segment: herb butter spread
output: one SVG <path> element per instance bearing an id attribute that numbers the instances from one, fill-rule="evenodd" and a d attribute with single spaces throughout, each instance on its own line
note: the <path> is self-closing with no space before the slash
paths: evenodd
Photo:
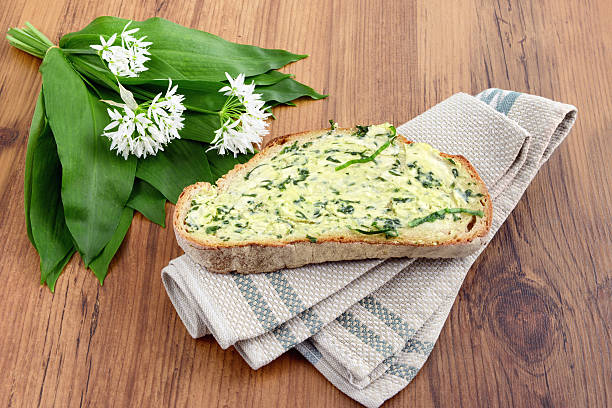
<path id="1" fill-rule="evenodd" d="M 435 244 L 452 236 L 467 231 L 474 222 L 474 217 L 482 217 L 484 208 L 479 185 L 461 162 L 441 156 L 437 150 L 425 143 L 403 143 L 396 139 L 395 129 L 389 123 L 366 127 L 359 126 L 351 131 L 332 129 L 308 140 L 290 141 L 279 147 L 277 152 L 237 175 L 226 189 L 203 190 L 193 196 L 184 220 L 185 229 L 188 234 L 211 243 L 243 243 L 267 241 L 287 242 L 306 240 L 313 242 L 326 237 L 343 237 L 376 242 L 397 240 L 420 243 L 425 239 Z"/>

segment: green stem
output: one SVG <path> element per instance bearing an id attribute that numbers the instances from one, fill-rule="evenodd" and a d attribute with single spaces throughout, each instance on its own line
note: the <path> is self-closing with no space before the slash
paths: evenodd
<path id="1" fill-rule="evenodd" d="M 218 112 L 220 124 L 222 127 L 225 123 L 225 119 L 229 117 L 238 116 L 245 112 L 245 108 L 242 104 L 238 98 L 231 94 L 225 102 L 223 108 Z"/>
<path id="2" fill-rule="evenodd" d="M 45 44 L 49 47 L 52 47 L 54 44 L 41 32 L 34 27 L 31 23 L 27 22 L 25 22 L 27 29 L 28 27 L 28 32 Z"/>
<path id="3" fill-rule="evenodd" d="M 213 114 L 219 115 L 220 113 L 220 111 L 207 110 L 207 109 L 196 107 L 192 105 L 184 104 L 185 108 L 189 110 L 202 113 Z"/>
<path id="4" fill-rule="evenodd" d="M 62 50 L 64 53 L 71 54 L 84 54 L 93 55 L 98 54 L 98 51 L 97 51 L 93 49 L 70 49 L 62 48 Z"/>
<path id="5" fill-rule="evenodd" d="M 53 47 L 54 45 L 48 38 L 28 22 L 26 22 L 26 27 L 21 29 L 16 28 L 12 28 L 8 30 L 6 37 L 10 45 L 11 45 L 38 58 L 43 58 L 49 48 Z"/>
<path id="6" fill-rule="evenodd" d="M 44 52 L 38 48 L 29 45 L 23 42 L 18 40 L 12 36 L 8 35 L 6 37 L 10 45 L 14 46 L 14 47 L 32 55 L 38 58 L 42 59 L 44 55 Z"/>

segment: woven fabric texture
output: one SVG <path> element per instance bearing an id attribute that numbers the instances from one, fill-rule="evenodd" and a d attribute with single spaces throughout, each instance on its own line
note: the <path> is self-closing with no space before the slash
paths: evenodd
<path id="1" fill-rule="evenodd" d="M 185 255 L 173 260 L 161 273 L 169 297 L 191 336 L 195 338 L 211 333 L 223 349 L 233 345 L 249 365 L 256 370 L 295 346 L 322 374 L 347 395 L 368 407 L 377 407 L 405 387 L 420 370 L 433 348 L 467 272 L 485 246 L 480 251 L 465 258 L 441 260 L 401 259 L 333 262 L 257 275 L 217 274 L 208 272 Z M 536 96 L 490 88 L 474 97 L 463 93 L 454 95 L 397 129 L 410 140 L 428 142 L 442 151 L 465 156 L 473 164 L 489 189 L 494 209 L 491 232 L 487 238 L 487 244 L 508 216 L 539 169 L 569 132 L 577 116 L 575 107 Z"/>

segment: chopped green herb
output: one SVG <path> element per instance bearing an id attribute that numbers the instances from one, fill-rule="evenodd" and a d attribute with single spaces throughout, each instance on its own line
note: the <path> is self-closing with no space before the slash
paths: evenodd
<path id="1" fill-rule="evenodd" d="M 354 207 L 351 205 L 350 204 L 346 205 L 342 204 L 338 209 L 339 212 L 346 214 L 352 214 L 354 211 Z"/>
<path id="2" fill-rule="evenodd" d="M 263 180 L 261 185 L 259 186 L 264 188 L 266 189 L 269 190 L 272 188 L 273 181 L 271 180 Z"/>
<path id="3" fill-rule="evenodd" d="M 296 185 L 300 182 L 304 181 L 309 175 L 309 170 L 303 168 L 298 170 L 298 178 L 294 180 L 293 179 L 293 184 Z"/>
<path id="4" fill-rule="evenodd" d="M 389 134 L 389 139 L 370 156 L 359 159 L 355 159 L 348 161 L 341 165 L 336 167 L 335 170 L 338 171 L 343 169 L 353 164 L 364 163 L 374 161 L 375 157 L 379 155 L 382 151 L 389 147 L 392 144 L 396 137 L 396 131 L 394 127 L 390 126 L 391 131 Z"/>
<path id="5" fill-rule="evenodd" d="M 458 170 L 454 168 L 452 169 L 452 173 L 455 178 L 458 177 L 459 173 L 458 175 Z"/>
<path id="6" fill-rule="evenodd" d="M 283 154 L 285 153 L 299 150 L 298 142 L 296 140 L 291 146 L 287 146 L 282 149 L 279 153 L 279 154 Z"/>
<path id="7" fill-rule="evenodd" d="M 289 226 L 289 230 L 288 233 L 291 234 L 294 230 L 294 225 L 288 221 L 282 218 L 278 217 L 277 220 L 280 222 L 287 224 Z"/>
<path id="8" fill-rule="evenodd" d="M 317 239 L 316 238 L 309 235 L 306 235 L 306 238 L 312 243 L 316 243 L 317 241 Z"/>
<path id="9" fill-rule="evenodd" d="M 282 191 L 282 190 L 286 190 L 286 184 L 292 181 L 292 180 L 291 176 L 288 176 L 288 177 L 277 185 L 278 189 Z"/>
<path id="10" fill-rule="evenodd" d="M 396 230 L 391 228 L 385 229 L 379 229 L 369 230 L 357 229 L 357 228 L 353 230 L 355 231 L 365 235 L 385 234 L 386 237 L 395 237 L 397 236 L 397 232 Z"/>
<path id="11" fill-rule="evenodd" d="M 462 196 L 466 202 L 469 202 L 469 198 L 472 197 L 481 197 L 484 195 L 480 193 L 472 193 L 474 192 L 470 189 L 466 189 L 464 192 L 458 189 L 455 191 L 459 191 L 459 192 Z"/>
<path id="12" fill-rule="evenodd" d="M 243 231 L 243 230 L 247 228 L 249 223 L 247 222 L 244 224 L 240 223 L 236 223 L 233 225 L 237 228 L 233 231 L 239 233 Z"/>
<path id="13" fill-rule="evenodd" d="M 362 138 L 366 135 L 369 129 L 369 126 L 366 126 L 356 125 L 357 132 L 355 134 L 357 137 Z"/>
<path id="14" fill-rule="evenodd" d="M 423 172 L 421 168 L 422 167 L 417 167 L 417 174 L 416 179 L 426 188 L 437 187 L 441 186 L 441 184 L 440 180 L 436 179 L 434 176 L 432 171 L 427 172 Z"/>
<path id="15" fill-rule="evenodd" d="M 213 234 L 222 227 L 216 225 L 214 226 L 210 226 L 206 228 L 205 232 L 208 234 Z"/>
<path id="16" fill-rule="evenodd" d="M 325 159 L 328 161 L 336 163 L 340 163 L 341 161 L 334 158 L 330 156 L 329 156 Z"/>
<path id="17" fill-rule="evenodd" d="M 397 228 L 401 226 L 401 222 L 397 218 L 393 219 L 389 218 L 381 218 L 377 217 L 371 225 L 370 229 L 367 230 L 363 229 L 353 229 L 356 231 L 365 235 L 384 234 L 386 238 L 397 237 L 398 235 Z M 382 223 L 382 226 L 379 224 Z"/>
<path id="18" fill-rule="evenodd" d="M 260 164 L 251 169 L 244 177 L 245 180 L 248 180 L 252 172 L 258 168 L 262 166 L 267 165 L 267 163 L 263 163 L 261 164 Z"/>
<path id="19" fill-rule="evenodd" d="M 478 210 L 473 210 L 462 208 L 446 208 L 441 210 L 436 211 L 424 217 L 411 220 L 407 225 L 410 227 L 415 227 L 426 222 L 432 222 L 438 220 L 444 219 L 446 214 L 464 213 L 481 217 L 484 215 L 482 211 Z"/>

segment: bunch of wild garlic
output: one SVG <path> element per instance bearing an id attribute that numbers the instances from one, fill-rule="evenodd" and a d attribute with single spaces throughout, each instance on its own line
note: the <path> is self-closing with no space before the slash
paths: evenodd
<path id="1" fill-rule="evenodd" d="M 53 290 L 56 280 L 76 251 L 102 284 L 109 266 L 131 223 L 134 209 L 163 227 L 165 220 L 165 200 L 175 202 L 184 187 L 197 181 L 213 182 L 236 164 L 245 162 L 266 134 L 270 109 L 279 104 L 293 105 L 292 101 L 303 96 L 318 99 L 325 97 L 276 69 L 305 57 L 285 51 L 232 43 L 206 32 L 187 28 L 159 18 L 136 22 L 110 17 L 99 17 L 81 31 L 63 35 L 57 47 L 29 23 L 22 29 L 9 29 L 7 37 L 10 44 L 43 60 L 41 67 L 43 84 L 32 121 L 26 157 L 25 182 L 25 206 L 28 237 L 40 255 L 41 281 Z"/>

